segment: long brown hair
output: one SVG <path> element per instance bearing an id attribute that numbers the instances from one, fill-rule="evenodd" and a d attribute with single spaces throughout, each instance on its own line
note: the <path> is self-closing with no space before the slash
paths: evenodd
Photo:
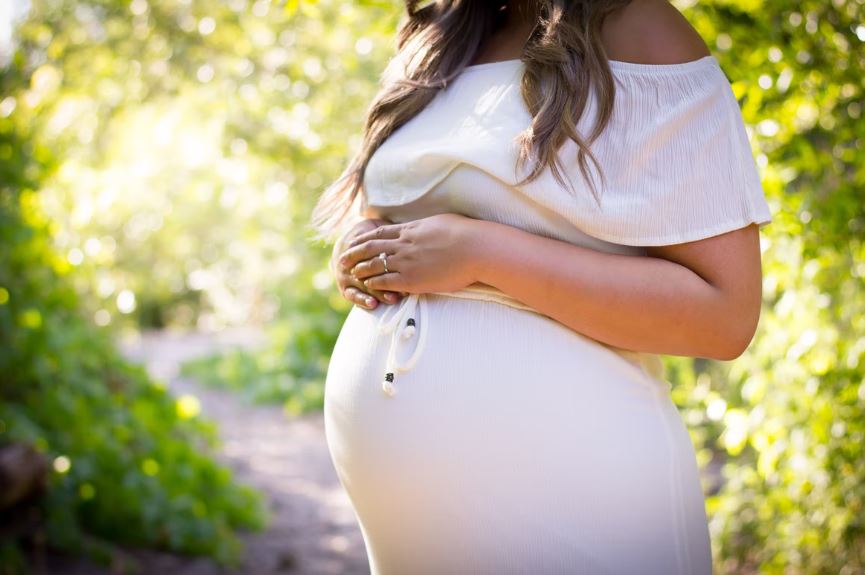
<path id="1" fill-rule="evenodd" d="M 588 169 L 587 156 L 602 171 L 589 147 L 607 125 L 613 109 L 615 85 L 600 35 L 601 25 L 607 15 L 628 4 L 632 0 L 538 0 L 539 19 L 524 47 L 520 58 L 526 67 L 520 86 L 521 95 L 532 118 L 530 125 L 518 136 L 519 152 L 517 162 L 520 167 L 531 158 L 537 159 L 531 171 L 517 186 L 534 180 L 549 166 L 554 177 L 565 187 L 560 170 L 559 149 L 568 137 L 578 145 L 577 161 L 597 203 L 600 199 Z M 501 23 L 506 0 L 434 0 L 425 4 L 420 0 L 406 0 L 407 16 L 397 33 L 397 53 L 381 76 L 380 89 L 369 107 L 361 146 L 340 177 L 325 190 L 313 210 L 311 222 L 316 234 L 314 239 L 333 240 L 330 236 L 342 225 L 362 186 L 364 170 L 374 152 L 389 135 L 417 114 L 466 67 Z M 585 139 L 576 129 L 592 88 L 597 96 L 598 114 L 591 134 Z"/>

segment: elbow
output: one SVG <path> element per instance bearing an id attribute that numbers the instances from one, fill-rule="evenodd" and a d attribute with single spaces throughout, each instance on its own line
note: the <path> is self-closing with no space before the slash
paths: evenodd
<path id="1" fill-rule="evenodd" d="M 759 319 L 759 309 L 755 314 L 751 314 L 747 319 L 742 319 L 742 315 L 733 314 L 740 319 L 732 323 L 728 329 L 722 330 L 723 336 L 720 342 L 714 347 L 711 358 L 722 361 L 731 361 L 736 359 L 743 355 L 745 351 L 749 348 L 754 337 Z"/>
<path id="2" fill-rule="evenodd" d="M 729 341 L 723 348 L 716 350 L 711 357 L 716 360 L 723 361 L 731 361 L 740 357 L 750 345 L 750 340 L 743 344 L 739 339 Z"/>

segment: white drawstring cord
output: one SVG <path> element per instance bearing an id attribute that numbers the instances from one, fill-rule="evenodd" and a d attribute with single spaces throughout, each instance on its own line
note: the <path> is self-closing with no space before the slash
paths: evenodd
<path id="1" fill-rule="evenodd" d="M 395 373 L 407 371 L 416 363 L 425 344 L 428 330 L 429 316 L 426 298 L 421 294 L 412 293 L 403 297 L 402 301 L 397 304 L 390 305 L 397 310 L 386 309 L 379 319 L 378 328 L 381 333 L 393 333 L 386 361 L 385 377 L 382 383 L 382 389 L 389 396 L 395 395 L 396 389 L 393 384 Z M 398 364 L 396 358 L 397 338 L 410 339 L 413 335 L 419 329 L 418 342 L 415 349 L 405 364 Z M 415 310 L 419 310 L 418 317 L 414 317 Z M 403 323 L 403 318 L 407 319 Z"/>

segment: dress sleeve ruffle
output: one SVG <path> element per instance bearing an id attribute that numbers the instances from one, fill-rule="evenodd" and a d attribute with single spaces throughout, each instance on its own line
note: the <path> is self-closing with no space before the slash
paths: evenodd
<path id="1" fill-rule="evenodd" d="M 501 75 L 468 77 L 437 94 L 424 111 L 391 134 L 369 161 L 365 175 L 364 213 L 369 205 L 384 209 L 413 202 L 441 184 L 451 195 L 490 199 L 502 193 L 501 202 L 511 202 L 508 189 L 452 189 L 462 181 L 453 170 L 481 170 L 495 181 L 526 196 L 538 213 L 554 214 L 585 234 L 610 243 L 628 246 L 663 245 L 694 241 L 757 223 L 761 228 L 772 220 L 739 106 L 729 82 L 714 55 L 689 62 L 661 65 L 610 61 L 617 90 L 611 119 L 591 148 L 605 177 L 601 178 L 593 161 L 587 164 L 601 201 L 597 202 L 578 165 L 576 143 L 568 138 L 558 152 L 563 175 L 573 188 L 557 180 L 547 166 L 536 180 L 518 185 L 532 165 L 516 166 L 516 137 L 532 122 L 519 94 L 519 68 L 512 64 L 496 64 Z M 577 127 L 581 134 L 589 135 L 598 110 L 593 91 Z"/>
<path id="2" fill-rule="evenodd" d="M 591 149 L 597 149 L 607 180 L 603 186 L 590 160 L 589 167 L 601 193 L 601 203 L 596 212 L 582 223 L 586 232 L 607 241 L 628 245 L 663 245 L 692 241 L 731 231 L 755 222 L 761 228 L 772 221 L 741 112 L 730 84 L 715 57 L 709 56 L 685 64 L 655 65 L 613 62 L 618 68 L 616 102 L 610 123 Z M 584 182 L 576 161 L 576 146 L 568 146 L 568 175 L 576 181 Z"/>

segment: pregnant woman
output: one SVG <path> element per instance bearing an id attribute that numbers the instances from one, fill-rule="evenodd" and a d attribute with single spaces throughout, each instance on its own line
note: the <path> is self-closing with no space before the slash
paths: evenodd
<path id="1" fill-rule="evenodd" d="M 341 177 L 324 192 L 313 218 L 336 239 L 331 267 L 343 295 L 354 302 L 332 351 L 325 386 L 325 429 L 332 460 L 357 514 L 373 575 L 535 574 L 706 575 L 713 571 L 709 531 L 693 443 L 671 397 L 660 354 L 733 360 L 747 348 L 755 332 L 761 304 L 760 228 L 771 220 L 741 114 L 727 77 L 696 31 L 667 0 L 525 1 L 441 0 L 420 4 L 409 0 L 395 56 L 386 70 L 369 114 L 361 149 Z"/>

